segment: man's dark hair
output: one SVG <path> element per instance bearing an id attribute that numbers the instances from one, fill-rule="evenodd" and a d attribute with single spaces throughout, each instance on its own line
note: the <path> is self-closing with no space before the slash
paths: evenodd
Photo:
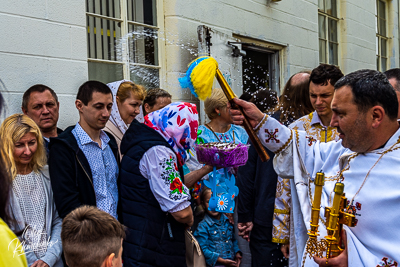
<path id="1" fill-rule="evenodd" d="M 310 81 L 317 85 L 324 85 L 322 86 L 328 85 L 328 81 L 333 87 L 337 81 L 344 76 L 342 72 L 339 68 L 334 65 L 324 64 L 320 64 L 318 67 L 313 69 L 310 75 Z"/>
<path id="2" fill-rule="evenodd" d="M 270 89 L 258 89 L 253 95 L 250 100 L 250 102 L 254 103 L 260 111 L 265 112 L 267 112 L 274 108 L 275 108 L 278 103 L 278 101 L 277 92 Z"/>
<path id="3" fill-rule="evenodd" d="M 396 79 L 396 83 L 394 87 L 395 91 L 396 91 L 400 92 L 400 68 L 395 68 L 388 70 L 384 72 L 388 80 L 393 78 Z"/>
<path id="4" fill-rule="evenodd" d="M 37 92 L 42 93 L 47 90 L 51 93 L 56 102 L 58 103 L 58 98 L 54 90 L 47 86 L 42 84 L 38 84 L 31 86 L 29 89 L 24 92 L 22 102 L 22 108 L 25 110 L 27 110 L 30 97 L 30 96 L 33 92 Z"/>
<path id="5" fill-rule="evenodd" d="M 250 92 L 246 91 L 239 97 L 239 99 L 247 101 L 250 101 L 251 100 L 253 96 Z"/>
<path id="6" fill-rule="evenodd" d="M 97 81 L 87 81 L 80 86 L 78 92 L 76 99 L 82 101 L 82 102 L 86 107 L 88 104 L 92 99 L 93 94 L 94 92 L 98 92 L 104 94 L 111 94 L 112 96 L 112 92 L 110 88 L 105 84 L 101 82 Z"/>
<path id="7" fill-rule="evenodd" d="M 344 86 L 349 86 L 352 90 L 354 103 L 356 104 L 360 112 L 365 112 L 372 107 L 378 105 L 384 108 L 385 112 L 390 119 L 397 119 L 398 109 L 398 102 L 395 91 L 384 74 L 375 70 L 364 69 L 353 72 L 345 76 L 335 83 L 335 90 L 336 90 Z"/>
<path id="8" fill-rule="evenodd" d="M 173 96 L 166 91 L 166 90 L 158 88 L 154 88 L 156 89 L 151 89 L 147 91 L 147 94 L 144 100 L 143 101 L 143 108 L 146 103 L 151 107 L 152 107 L 156 104 L 156 100 L 161 97 L 173 98 L 171 97 Z"/>

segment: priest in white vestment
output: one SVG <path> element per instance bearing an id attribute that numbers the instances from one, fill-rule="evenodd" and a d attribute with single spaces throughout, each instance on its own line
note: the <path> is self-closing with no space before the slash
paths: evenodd
<path id="1" fill-rule="evenodd" d="M 400 259 L 400 176 L 398 170 L 400 166 L 400 133 L 397 117 L 398 104 L 395 92 L 383 73 L 372 70 L 361 70 L 346 75 L 335 84 L 335 94 L 332 103 L 333 115 L 331 125 L 338 128 L 341 140 L 327 143 L 322 143 L 306 136 L 306 132 L 291 130 L 272 118 L 262 113 L 251 103 L 235 99 L 236 103 L 242 107 L 264 146 L 276 153 L 274 160 L 274 167 L 280 177 L 294 179 L 296 192 L 292 192 L 294 233 L 290 238 L 291 251 L 298 251 L 290 255 L 291 262 L 297 262 L 296 266 L 396 266 Z M 347 236 L 346 249 L 336 258 L 327 259 L 305 257 L 305 248 L 308 237 L 307 232 L 310 228 L 311 202 L 314 192 L 313 182 L 317 172 L 322 171 L 326 174 L 321 201 L 320 218 L 325 219 L 324 210 L 332 205 L 334 184 L 338 181 L 344 182 L 344 191 L 349 202 L 347 209 L 355 211 L 358 222 L 355 227 L 343 226 Z M 231 114 L 236 124 L 242 124 L 243 117 L 238 110 L 231 109 Z M 326 228 L 320 219 L 319 224 L 319 238 L 324 238 L 327 234 Z"/>

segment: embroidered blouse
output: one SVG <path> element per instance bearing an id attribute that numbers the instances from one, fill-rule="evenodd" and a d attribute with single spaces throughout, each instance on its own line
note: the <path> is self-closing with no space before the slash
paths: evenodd
<path id="1" fill-rule="evenodd" d="M 204 125 L 199 126 L 198 131 L 198 137 L 197 142 L 199 143 L 222 142 L 233 142 L 233 140 L 237 143 L 247 144 L 248 138 L 247 131 L 246 133 L 245 129 L 239 126 L 232 124 L 229 130 L 224 133 L 220 133 L 214 132 L 218 136 L 218 140 L 217 138 L 211 130 L 209 129 Z"/>
<path id="2" fill-rule="evenodd" d="M 154 146 L 145 153 L 140 161 L 140 171 L 143 176 L 149 180 L 151 191 L 159 203 L 161 208 L 165 212 L 171 212 L 169 213 L 177 212 L 186 208 L 190 205 L 190 197 L 188 188 L 183 184 L 178 169 L 176 155 L 172 150 L 168 149 L 164 146 Z"/>

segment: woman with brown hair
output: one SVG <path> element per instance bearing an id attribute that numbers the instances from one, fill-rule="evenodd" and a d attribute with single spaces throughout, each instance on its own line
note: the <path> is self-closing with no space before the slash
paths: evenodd
<path id="1" fill-rule="evenodd" d="M 281 95 L 279 98 L 279 104 L 275 107 L 275 112 L 279 114 L 278 119 L 282 124 L 287 125 L 305 115 L 309 114 L 314 110 L 311 103 L 309 93 L 309 82 L 301 82 L 305 79 L 308 79 L 310 75 L 311 71 L 302 71 L 291 76 L 287 82 L 284 87 Z"/>
<path id="2" fill-rule="evenodd" d="M 122 80 L 107 84 L 107 86 L 111 89 L 113 96 L 113 104 L 110 117 L 104 129 L 110 133 L 114 136 L 117 142 L 120 153 L 120 145 L 122 138 L 129 126 L 136 117 L 140 112 L 140 107 L 146 95 L 146 92 L 143 86 L 139 85 L 127 80 Z"/>

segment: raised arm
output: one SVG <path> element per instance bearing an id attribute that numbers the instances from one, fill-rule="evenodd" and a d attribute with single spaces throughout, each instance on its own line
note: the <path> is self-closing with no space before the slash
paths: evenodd
<path id="1" fill-rule="evenodd" d="M 213 167 L 209 165 L 204 165 L 204 166 L 197 170 L 191 171 L 190 173 L 186 174 L 184 178 L 184 182 L 185 186 L 189 188 L 193 187 L 196 182 L 209 173 L 213 170 Z"/>
<path id="2" fill-rule="evenodd" d="M 239 99 L 235 99 L 235 103 L 241 106 L 248 117 L 251 125 L 252 125 L 263 145 L 271 151 L 277 154 L 274 159 L 274 168 L 278 161 L 280 169 L 276 170 L 279 175 L 286 178 L 291 178 L 293 175 L 292 163 L 293 159 L 293 154 L 292 150 L 293 138 L 294 133 L 287 127 L 283 125 L 278 121 L 271 117 L 263 113 L 252 103 Z M 243 121 L 243 117 L 239 110 L 231 109 L 230 111 L 234 123 L 240 125 Z M 277 156 L 280 159 L 277 161 Z"/>

